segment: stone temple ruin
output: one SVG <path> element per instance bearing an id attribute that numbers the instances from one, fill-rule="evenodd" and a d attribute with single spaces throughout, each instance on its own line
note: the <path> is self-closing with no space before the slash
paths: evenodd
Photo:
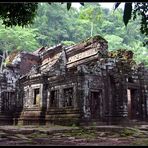
<path id="1" fill-rule="evenodd" d="M 123 50 L 119 50 L 115 52 L 108 52 L 108 45 L 106 40 L 99 36 L 94 37 L 89 39 L 76 45 L 66 47 L 60 44 L 50 48 L 43 47 L 31 53 L 22 51 L 16 54 L 13 58 L 9 58 L 9 62 L 2 70 L 0 77 L 0 125 L 11 124 L 18 125 L 16 124 L 28 125 L 41 124 L 45 125 L 51 123 L 63 125 L 81 124 L 95 122 L 105 125 L 116 124 L 129 124 L 135 122 L 146 122 L 148 118 L 148 71 L 143 64 L 137 65 L 133 60 L 133 54 L 131 51 Z"/>

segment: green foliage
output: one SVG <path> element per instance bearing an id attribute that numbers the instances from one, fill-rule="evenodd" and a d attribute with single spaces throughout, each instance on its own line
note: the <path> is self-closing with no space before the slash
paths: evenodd
<path id="1" fill-rule="evenodd" d="M 141 15 L 141 26 L 140 30 L 142 34 L 148 35 L 148 3 L 137 3 L 139 2 L 135 3 L 135 6 L 133 12 L 133 19 L 135 20 L 137 18 L 137 14 L 140 15 Z"/>
<path id="2" fill-rule="evenodd" d="M 36 11 L 38 7 L 38 3 L 0 3 L 0 17 L 3 21 L 3 24 L 7 27 L 14 26 L 19 25 L 17 26 L 21 26 L 23 27 L 32 23 L 34 18 L 36 15 Z"/>
<path id="3" fill-rule="evenodd" d="M 129 50 L 123 49 L 117 49 L 119 50 L 109 52 L 108 55 L 109 58 L 114 58 L 112 59 L 116 60 L 117 67 L 121 74 L 122 73 L 127 73 L 131 72 L 133 67 L 136 66 L 136 63 L 133 59 L 133 52 Z"/>
<path id="4" fill-rule="evenodd" d="M 141 132 L 137 129 L 133 128 L 126 128 L 120 132 L 120 136 L 123 137 L 127 137 L 136 135 L 140 133 Z"/>
<path id="5" fill-rule="evenodd" d="M 116 47 L 121 48 L 123 47 L 122 41 L 123 43 L 123 38 L 120 37 L 116 35 L 105 35 L 104 38 L 108 41 L 108 45 L 110 50 L 114 50 L 118 48 Z"/>
<path id="6" fill-rule="evenodd" d="M 94 139 L 97 135 L 96 136 L 96 131 L 90 131 L 86 129 L 80 129 L 78 130 L 73 130 L 70 132 L 68 132 L 64 133 L 64 135 L 72 137 L 81 138 L 90 139 Z"/>
<path id="7" fill-rule="evenodd" d="M 61 42 L 61 43 L 66 46 L 70 46 L 76 44 L 72 41 L 65 41 Z"/>
<path id="8" fill-rule="evenodd" d="M 32 24 L 36 15 L 37 10 L 39 3 L 29 3 L 23 2 L 25 3 L 1 3 L 0 6 L 0 17 L 3 21 L 3 23 L 6 27 L 13 26 L 21 26 L 23 27 Z M 132 11 L 133 13 L 133 19 L 135 20 L 137 17 L 137 13 L 142 16 L 141 19 L 141 25 L 140 30 L 142 34 L 148 35 L 148 18 L 147 14 L 148 10 L 148 3 L 134 2 L 130 3 L 125 3 L 123 15 L 123 20 L 125 25 L 127 25 L 129 21 L 132 17 Z M 93 12 L 95 12 L 93 16 L 92 13 L 92 11 L 89 12 L 91 12 L 90 16 L 87 12 L 83 14 L 88 14 L 88 15 L 92 21 L 96 19 L 95 16 L 99 16 L 97 15 L 97 11 L 95 11 L 96 7 Z M 70 10 L 72 4 L 71 2 L 67 2 L 66 4 L 67 10 Z M 122 3 L 118 2 L 116 3 L 115 4 L 115 9 Z M 84 5 L 85 4 L 80 2 L 80 3 L 83 7 Z M 46 3 L 51 5 L 53 3 L 47 2 L 49 3 Z M 145 44 L 148 43 L 148 41 L 145 41 Z M 95 5 L 98 5 L 96 2 Z M 134 5 L 134 8 L 131 6 Z M 63 4 L 63 3 L 64 2 L 60 3 Z M 95 4 L 90 4 L 93 5 Z M 98 23 L 100 23 L 99 21 Z"/>
<path id="9" fill-rule="evenodd" d="M 147 36 L 148 34 L 148 3 L 136 2 L 132 2 L 134 3 L 125 3 L 123 15 L 123 20 L 125 24 L 126 26 L 132 17 L 134 21 L 137 17 L 137 14 L 141 16 L 141 20 L 140 24 L 141 24 L 140 28 L 140 32 L 145 35 Z M 122 3 L 115 3 L 115 10 L 120 4 Z M 148 41 L 145 41 L 144 44 L 144 46 L 148 45 Z M 131 6 L 134 5 L 134 8 Z M 132 16 L 133 13 L 133 17 Z"/>
<path id="10" fill-rule="evenodd" d="M 94 36 L 98 34 L 103 37 L 108 41 L 109 47 L 109 51 L 114 51 L 120 48 L 125 49 L 131 50 L 134 54 L 134 60 L 138 63 L 144 62 L 148 67 L 148 52 L 146 47 L 143 47 L 143 41 L 148 41 L 148 37 L 140 33 L 141 24 L 141 14 L 137 15 L 138 11 L 142 14 L 141 10 L 138 10 L 138 6 L 134 5 L 134 9 L 137 9 L 136 14 L 135 12 L 136 18 L 134 22 L 131 18 L 128 22 L 127 28 L 123 21 L 123 15 L 124 11 L 118 8 L 116 11 L 105 8 L 100 7 L 99 3 L 85 3 L 85 5 L 81 4 L 82 6 L 79 11 L 71 6 L 68 12 L 67 9 L 67 3 L 38 3 L 38 6 L 36 3 L 32 3 L 32 5 L 29 5 L 26 16 L 25 21 L 30 13 L 31 16 L 30 10 L 34 8 L 34 22 L 32 25 L 23 28 L 16 25 L 16 27 L 7 27 L 5 30 L 5 25 L 0 25 L 0 52 L 4 50 L 11 51 L 15 49 L 22 50 L 33 51 L 42 46 L 52 46 L 56 44 L 62 43 L 66 46 L 70 46 L 78 43 L 88 38 L 92 35 Z M 19 3 L 20 5 L 16 5 L 18 3 L 14 3 L 15 5 L 10 5 L 6 6 L 3 2 L 0 6 L 5 5 L 2 9 L 7 8 L 8 10 L 8 6 L 13 6 L 19 11 L 15 13 L 21 14 L 21 12 L 18 6 L 22 6 L 24 3 Z M 119 5 L 119 2 L 115 7 L 116 9 Z M 5 20 L 1 17 L 2 18 L 1 23 Z M 39 8 L 35 10 L 36 6 Z M 26 5 L 24 9 L 27 7 L 27 2 Z M 136 4 L 140 6 L 140 3 Z M 131 14 L 134 16 L 134 12 Z"/>
<path id="11" fill-rule="evenodd" d="M 141 137 L 141 139 L 134 141 L 133 142 L 131 145 L 132 146 L 147 146 L 148 144 L 148 139 L 146 138 L 147 139 L 142 139 Z"/>
<path id="12" fill-rule="evenodd" d="M 14 50 L 10 53 L 8 57 L 7 56 L 4 62 L 4 65 L 8 65 L 12 63 L 13 60 L 20 51 L 16 49 L 17 50 Z"/>
<path id="13" fill-rule="evenodd" d="M 70 9 L 68 12 L 66 9 L 66 4 L 62 4 L 62 5 L 55 3 L 51 3 L 53 4 L 49 5 L 45 3 L 41 3 L 39 6 L 38 13 L 37 11 L 37 16 L 33 25 L 32 24 L 32 28 L 38 28 L 38 31 L 37 40 L 41 46 L 51 46 L 60 43 L 61 41 L 65 41 L 69 40 L 69 36 L 70 36 L 74 35 L 69 33 L 73 33 L 75 29 L 72 25 L 74 25 L 69 23 L 72 19 L 74 17 L 74 13 L 77 12 L 73 9 Z M 72 14 L 73 12 L 73 16 Z"/>
<path id="14" fill-rule="evenodd" d="M 11 51 L 15 49 L 30 51 L 37 50 L 35 49 L 40 47 L 35 38 L 36 35 L 35 34 L 37 30 L 29 28 L 23 28 L 22 30 L 22 28 L 18 26 L 10 28 L 5 29 L 5 26 L 1 25 L 0 26 L 0 49 L 1 51 L 8 50 L 6 51 Z"/>

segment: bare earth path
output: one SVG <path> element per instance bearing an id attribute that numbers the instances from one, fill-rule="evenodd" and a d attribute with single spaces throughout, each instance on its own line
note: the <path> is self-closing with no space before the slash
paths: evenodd
<path id="1" fill-rule="evenodd" d="M 25 145 L 55 145 L 59 146 L 66 145 L 87 146 L 87 145 L 92 146 L 113 146 L 127 145 L 125 146 L 132 145 L 143 145 L 148 146 L 148 125 L 133 127 L 109 126 L 103 126 L 75 127 L 71 127 L 54 125 L 51 125 L 47 126 L 0 126 L 0 146 L 4 146 Z"/>

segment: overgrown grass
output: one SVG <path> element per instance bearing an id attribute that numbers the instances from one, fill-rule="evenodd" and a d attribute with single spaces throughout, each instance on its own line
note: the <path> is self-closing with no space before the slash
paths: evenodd
<path id="1" fill-rule="evenodd" d="M 139 139 L 133 142 L 131 145 L 136 146 L 148 146 L 148 138 L 146 139 Z"/>
<path id="2" fill-rule="evenodd" d="M 33 133 L 28 136 L 28 138 L 47 138 L 49 136 L 47 134 L 36 132 L 37 133 Z"/>
<path id="3" fill-rule="evenodd" d="M 123 137 L 133 136 L 136 135 L 140 135 L 140 130 L 139 130 L 135 128 L 127 128 L 123 129 L 120 133 L 120 136 Z"/>
<path id="4" fill-rule="evenodd" d="M 73 130 L 70 132 L 64 133 L 64 135 L 77 138 L 82 138 L 89 139 L 93 139 L 97 136 L 95 131 L 91 132 L 93 131 L 90 132 L 89 130 L 81 129 L 79 130 Z"/>

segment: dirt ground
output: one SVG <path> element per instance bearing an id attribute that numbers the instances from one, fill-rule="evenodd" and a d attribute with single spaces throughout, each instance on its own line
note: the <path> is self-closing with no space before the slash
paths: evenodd
<path id="1" fill-rule="evenodd" d="M 47 146 L 45 145 L 54 146 L 65 146 L 63 145 L 70 146 L 134 146 L 139 145 L 148 146 L 148 128 L 128 127 L 119 127 L 115 126 L 111 127 L 73 127 L 59 126 L 53 125 L 51 126 L 19 126 L 0 126 L 0 145 L 7 146 L 12 146 L 16 145 L 17 146 L 30 145 Z"/>

